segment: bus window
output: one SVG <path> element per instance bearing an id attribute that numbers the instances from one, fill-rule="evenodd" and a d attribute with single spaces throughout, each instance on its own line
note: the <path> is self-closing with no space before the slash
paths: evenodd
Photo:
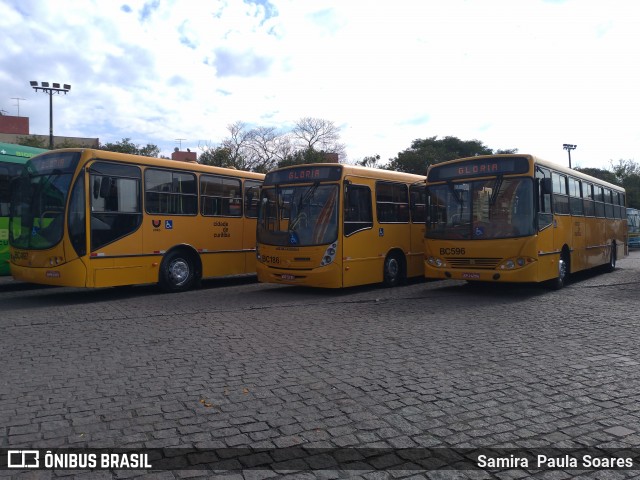
<path id="1" fill-rule="evenodd" d="M 250 180 L 245 180 L 244 185 L 244 191 L 245 213 L 245 217 L 250 218 L 258 218 L 258 210 L 260 190 L 261 182 L 252 181 Z"/>
<path id="2" fill-rule="evenodd" d="M 595 204 L 595 212 L 596 216 L 601 218 L 605 217 L 604 194 L 604 188 L 599 186 L 594 186 Z"/>
<path id="3" fill-rule="evenodd" d="M 240 179 L 235 179 L 209 175 L 200 175 L 201 212 L 203 216 L 242 216 L 241 205 L 241 183 Z"/>
<path id="4" fill-rule="evenodd" d="M 349 236 L 359 231 L 372 228 L 373 222 L 371 203 L 371 192 L 369 188 L 370 187 L 350 184 L 346 186 L 345 201 L 344 226 L 344 235 Z"/>
<path id="5" fill-rule="evenodd" d="M 141 173 L 138 167 L 126 165 L 117 165 L 106 162 L 96 162 L 90 167 L 91 205 L 91 218 L 90 222 L 91 234 L 91 252 L 135 231 L 140 225 L 142 221 L 141 198 Z"/>
<path id="6" fill-rule="evenodd" d="M 581 188 L 581 181 L 571 177 L 568 178 L 569 185 L 570 209 L 571 215 L 577 215 L 582 216 L 584 213 L 582 197 Z"/>
<path id="7" fill-rule="evenodd" d="M 595 216 L 595 209 L 593 188 L 593 184 L 589 183 L 583 182 L 583 199 L 584 215 L 591 217 Z"/>
<path id="8" fill-rule="evenodd" d="M 407 223 L 409 220 L 409 206 L 407 185 L 387 182 L 376 182 L 376 210 L 379 223 Z"/>
<path id="9" fill-rule="evenodd" d="M 191 173 L 165 170 L 147 169 L 145 172 L 145 208 L 147 213 L 155 214 L 176 215 L 197 215 L 197 198 L 196 179 L 195 175 Z"/>
<path id="10" fill-rule="evenodd" d="M 569 214 L 569 199 L 567 193 L 567 176 L 555 173 L 552 174 L 553 198 L 553 205 L 554 213 L 559 214 Z"/>
<path id="11" fill-rule="evenodd" d="M 415 184 L 410 186 L 410 192 L 411 222 L 416 223 L 424 223 L 426 220 L 426 213 L 425 209 L 426 201 L 426 187 L 423 185 L 417 185 Z"/>

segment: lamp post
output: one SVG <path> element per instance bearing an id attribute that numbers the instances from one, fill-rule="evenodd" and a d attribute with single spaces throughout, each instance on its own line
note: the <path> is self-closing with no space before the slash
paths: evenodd
<path id="1" fill-rule="evenodd" d="M 40 90 L 45 93 L 48 93 L 50 98 L 49 105 L 50 109 L 49 114 L 50 125 L 49 132 L 49 149 L 53 149 L 53 118 L 52 97 L 54 92 L 58 94 L 62 92 L 66 95 L 66 93 L 70 90 L 71 86 L 67 84 L 65 84 L 61 87 L 59 83 L 52 83 L 51 87 L 49 86 L 49 82 L 42 82 L 39 86 L 37 81 L 30 81 L 30 85 L 37 92 Z"/>
<path id="2" fill-rule="evenodd" d="M 563 149 L 567 150 L 568 151 L 569 167 L 570 168 L 572 168 L 571 163 L 571 150 L 573 150 L 577 148 L 577 145 L 571 144 L 563 144 Z"/>

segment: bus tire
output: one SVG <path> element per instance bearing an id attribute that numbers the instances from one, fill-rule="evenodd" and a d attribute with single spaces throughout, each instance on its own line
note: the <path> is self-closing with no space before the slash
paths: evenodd
<path id="1" fill-rule="evenodd" d="M 391 253 L 384 259 L 383 282 L 386 287 L 394 287 L 399 285 L 403 280 L 404 274 L 402 258 L 396 253 Z"/>
<path id="2" fill-rule="evenodd" d="M 613 272 L 616 268 L 617 260 L 617 254 L 616 245 L 614 241 L 611 246 L 610 258 L 608 264 L 606 264 L 604 268 L 605 272 L 609 273 Z"/>
<path id="3" fill-rule="evenodd" d="M 165 255 L 160 267 L 160 273 L 159 284 L 162 290 L 166 292 L 177 292 L 189 290 L 194 284 L 196 279 L 195 263 L 191 254 L 184 250 L 174 250 Z"/>
<path id="4" fill-rule="evenodd" d="M 554 290 L 560 290 L 565 286 L 568 274 L 569 274 L 569 260 L 566 252 L 563 251 L 558 262 L 558 276 L 550 281 L 549 286 Z"/>

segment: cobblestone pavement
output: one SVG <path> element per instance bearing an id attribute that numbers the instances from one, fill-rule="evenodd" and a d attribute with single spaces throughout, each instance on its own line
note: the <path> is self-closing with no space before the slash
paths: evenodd
<path id="1" fill-rule="evenodd" d="M 161 471 L 33 471 L 20 474 L 24 478 L 47 478 L 66 475 L 81 478 L 172 478 L 217 476 L 221 478 L 511 478 L 633 478 L 640 470 L 505 469 L 490 471 L 412 469 L 411 461 L 396 455 L 406 449 L 527 448 L 640 448 L 640 251 L 618 262 L 618 269 L 611 274 L 581 273 L 564 290 L 554 292 L 538 286 L 501 285 L 473 286 L 457 281 L 417 282 L 394 289 L 371 287 L 334 291 L 257 284 L 254 278 L 207 281 L 200 290 L 178 294 L 160 294 L 154 286 L 95 290 L 38 287 L 5 279 L 0 282 L 0 448 L 117 448 L 264 448 L 271 452 L 292 452 L 290 447 L 329 448 L 348 456 L 359 446 L 387 452 L 373 467 L 347 470 L 308 468 L 309 458 L 282 458 L 277 472 L 239 468 L 259 464 L 259 454 L 250 455 L 244 464 L 229 459 L 228 471 L 183 470 Z"/>

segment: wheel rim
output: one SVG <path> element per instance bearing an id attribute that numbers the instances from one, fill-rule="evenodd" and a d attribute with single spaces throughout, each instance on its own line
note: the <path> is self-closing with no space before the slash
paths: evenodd
<path id="1" fill-rule="evenodd" d="M 558 269 L 559 276 L 560 281 L 564 281 L 566 274 L 567 267 L 565 261 L 562 257 L 559 261 L 559 271 Z"/>
<path id="2" fill-rule="evenodd" d="M 190 274 L 190 268 L 188 262 L 185 260 L 180 258 L 175 260 L 170 264 L 168 270 L 170 282 L 176 286 L 180 286 L 185 283 L 188 279 Z"/>
<path id="3" fill-rule="evenodd" d="M 394 282 L 397 278 L 399 274 L 399 269 L 400 269 L 398 260 L 397 259 L 392 257 L 387 262 L 387 278 L 390 282 Z"/>

